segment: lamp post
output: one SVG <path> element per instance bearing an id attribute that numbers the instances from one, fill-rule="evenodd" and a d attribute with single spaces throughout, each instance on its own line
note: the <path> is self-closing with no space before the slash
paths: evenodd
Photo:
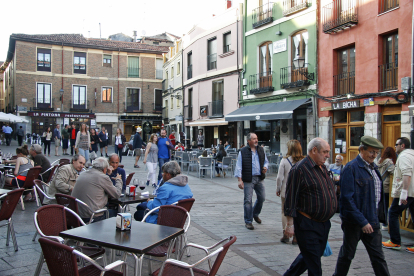
<path id="1" fill-rule="evenodd" d="M 63 97 L 64 91 L 62 87 L 59 91 L 61 98 L 61 112 L 63 112 Z"/>

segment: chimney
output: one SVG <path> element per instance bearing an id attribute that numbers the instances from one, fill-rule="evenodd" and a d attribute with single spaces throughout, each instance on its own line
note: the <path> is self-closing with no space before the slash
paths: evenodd
<path id="1" fill-rule="evenodd" d="M 227 5 L 227 9 L 231 8 L 232 6 L 232 1 L 230 0 L 226 0 L 227 4 L 226 7 Z"/>
<path id="2" fill-rule="evenodd" d="M 137 40 L 137 31 L 133 31 L 133 42 L 136 42 Z"/>

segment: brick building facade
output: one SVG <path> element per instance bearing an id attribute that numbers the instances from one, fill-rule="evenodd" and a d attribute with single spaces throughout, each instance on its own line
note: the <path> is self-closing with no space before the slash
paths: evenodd
<path id="1" fill-rule="evenodd" d="M 120 127 L 128 138 L 135 133 L 136 127 L 141 126 L 144 130 L 146 135 L 156 131 L 161 127 L 161 111 L 155 108 L 156 93 L 162 88 L 162 80 L 156 78 L 156 59 L 162 59 L 162 53 L 167 52 L 169 47 L 129 42 L 114 41 L 102 39 L 88 39 L 78 34 L 38 35 L 12 34 L 10 38 L 8 58 L 0 68 L 0 73 L 4 73 L 5 83 L 5 94 L 9 96 L 5 98 L 6 112 L 16 112 L 21 116 L 26 116 L 30 123 L 25 127 L 28 133 L 41 133 L 48 125 L 53 129 L 55 124 L 75 123 L 77 125 L 84 122 L 91 127 L 96 128 L 106 127 L 111 137 L 116 133 L 116 128 Z"/>

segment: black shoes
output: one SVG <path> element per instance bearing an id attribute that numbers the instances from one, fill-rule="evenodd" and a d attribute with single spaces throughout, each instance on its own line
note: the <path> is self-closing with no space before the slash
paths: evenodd
<path id="1" fill-rule="evenodd" d="M 261 224 L 262 223 L 261 219 L 257 216 L 254 216 L 253 218 L 257 223 Z"/>
<path id="2" fill-rule="evenodd" d="M 247 223 L 246 222 L 245 227 L 250 230 L 254 230 L 254 225 L 253 227 L 252 223 Z"/>

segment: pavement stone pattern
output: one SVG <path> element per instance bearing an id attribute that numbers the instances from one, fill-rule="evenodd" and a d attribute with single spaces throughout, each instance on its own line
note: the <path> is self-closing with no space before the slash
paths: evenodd
<path id="1" fill-rule="evenodd" d="M 244 225 L 243 214 L 243 191 L 238 188 L 236 179 L 228 175 L 224 178 L 215 177 L 211 180 L 208 172 L 206 178 L 197 178 L 197 172 L 189 172 L 189 184 L 196 200 L 191 212 L 191 226 L 188 233 L 188 242 L 209 246 L 222 239 L 231 235 L 237 236 L 237 241 L 229 250 L 219 270 L 218 275 L 244 276 L 251 275 L 282 275 L 289 267 L 299 252 L 298 246 L 281 243 L 280 239 L 282 235 L 280 198 L 276 196 L 276 172 L 269 173 L 265 181 L 266 193 L 266 198 L 261 215 L 262 224 L 253 223 L 255 230 L 247 230 Z M 33 242 L 32 238 L 35 232 L 35 227 L 33 221 L 33 214 L 37 207 L 35 202 L 25 203 L 26 210 L 22 212 L 20 204 L 15 210 L 13 218 L 19 250 L 15 253 L 11 240 L 9 246 L 6 246 L 6 227 L 0 228 L 0 275 L 33 275 L 37 264 L 41 249 L 37 241 Z M 414 246 L 414 233 L 401 230 L 403 245 L 401 251 L 384 249 L 385 255 L 391 275 L 414 275 L 414 254 L 405 253 L 405 246 Z M 334 273 L 337 256 L 342 243 L 342 233 L 339 215 L 337 213 L 331 220 L 332 225 L 329 240 L 333 253 L 332 257 L 322 257 L 323 275 L 330 275 Z M 360 243 L 348 275 L 374 275 L 368 256 L 362 243 Z M 147 172 L 143 163 L 139 161 L 140 169 L 133 168 L 135 157 L 123 156 L 126 173 L 135 172 L 135 178 L 146 180 Z M 191 257 L 183 256 L 183 261 L 193 263 L 204 257 L 204 253 L 191 248 Z M 11 146 L 0 146 L 3 153 L 15 153 L 16 144 L 14 140 Z M 129 271 L 128 275 L 133 275 L 133 258 L 128 256 Z M 143 275 L 148 275 L 148 260 L 144 261 Z M 44 263 L 41 275 L 48 275 L 47 265 Z M 382 231 L 384 241 L 389 239 L 388 231 Z M 57 157 L 53 156 L 49 158 L 51 162 L 59 158 L 71 158 L 66 156 Z M 153 262 L 153 269 L 158 268 L 161 263 Z M 130 211 L 132 215 L 135 210 L 135 205 L 130 205 Z M 107 147 L 110 154 L 114 151 L 114 146 Z M 207 269 L 207 262 L 199 267 Z"/>

